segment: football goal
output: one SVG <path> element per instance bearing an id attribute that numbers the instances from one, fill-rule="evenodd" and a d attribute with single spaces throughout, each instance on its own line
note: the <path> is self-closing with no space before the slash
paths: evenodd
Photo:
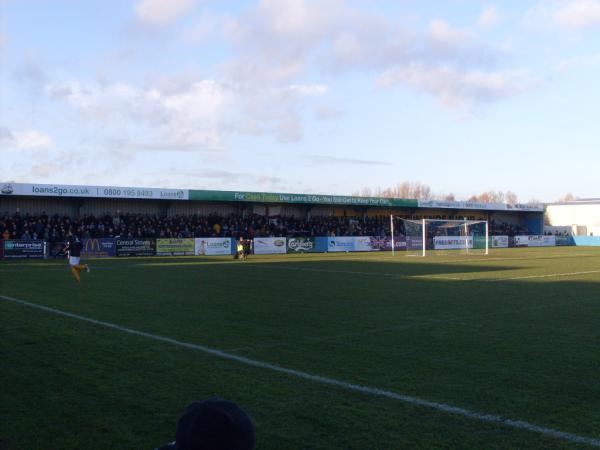
<path id="1" fill-rule="evenodd" d="M 460 220 L 424 219 L 418 220 L 404 219 L 391 217 L 392 242 L 402 242 L 401 246 L 406 248 L 406 256 L 425 256 L 429 254 L 442 254 L 455 253 L 485 255 L 489 254 L 488 221 Z"/>

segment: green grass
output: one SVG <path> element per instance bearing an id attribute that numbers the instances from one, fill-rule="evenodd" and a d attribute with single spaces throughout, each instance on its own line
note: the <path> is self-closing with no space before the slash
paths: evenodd
<path id="1" fill-rule="evenodd" d="M 449 255 L 418 258 L 380 254 L 335 254 L 255 256 L 243 263 L 226 258 L 129 258 L 90 261 L 92 272 L 76 285 L 64 261 L 0 261 L 0 294 L 106 322 L 349 383 L 364 385 L 600 439 L 600 248 L 543 248 L 495 250 L 487 257 Z M 258 449 L 532 448 L 539 449 L 586 448 L 575 444 L 502 425 L 488 423 L 290 376 L 44 311 L 0 298 L 0 449 L 151 449 L 172 439 L 179 414 L 190 401 L 216 395 L 236 401 L 250 413 L 256 426 Z"/>

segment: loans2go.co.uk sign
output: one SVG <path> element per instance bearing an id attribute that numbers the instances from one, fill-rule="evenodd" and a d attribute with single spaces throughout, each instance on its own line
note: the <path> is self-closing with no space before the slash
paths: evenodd
<path id="1" fill-rule="evenodd" d="M 130 187 L 96 186 L 72 185 L 37 184 L 21 183 L 0 183 L 0 195 L 61 197 L 116 198 L 141 199 L 172 200 L 189 200 L 189 190 L 179 189 L 144 188 Z"/>

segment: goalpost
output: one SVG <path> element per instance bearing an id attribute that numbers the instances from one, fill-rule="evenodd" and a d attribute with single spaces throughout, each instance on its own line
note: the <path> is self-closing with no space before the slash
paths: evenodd
<path id="1" fill-rule="evenodd" d="M 489 230 L 487 221 L 465 220 L 426 219 L 416 220 L 398 218 L 397 227 L 394 226 L 394 215 L 390 216 L 392 248 L 395 248 L 394 242 L 404 241 L 402 245 L 406 250 L 406 256 L 425 256 L 429 254 L 444 254 L 453 253 L 485 255 L 489 255 Z M 395 254 L 393 249 L 391 254 Z"/>

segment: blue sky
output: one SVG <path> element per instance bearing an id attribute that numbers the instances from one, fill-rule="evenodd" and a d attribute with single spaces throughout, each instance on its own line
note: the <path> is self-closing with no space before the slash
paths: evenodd
<path id="1" fill-rule="evenodd" d="M 521 200 L 553 201 L 569 192 L 582 197 L 600 197 L 600 0 L 466 1 L 266 0 L 262 1 L 156 0 L 116 1 L 0 0 L 0 177 L 1 181 L 346 194 L 366 188 L 387 188 L 405 181 L 427 183 L 437 195 L 454 193 L 458 200 L 487 190 L 514 191 Z"/>

